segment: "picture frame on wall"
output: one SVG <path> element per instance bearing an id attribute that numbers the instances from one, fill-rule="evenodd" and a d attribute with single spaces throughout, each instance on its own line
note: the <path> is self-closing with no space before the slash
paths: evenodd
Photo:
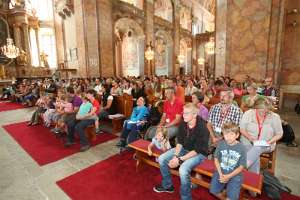
<path id="1" fill-rule="evenodd" d="M 78 59 L 77 48 L 73 48 L 73 50 L 72 48 L 70 52 L 71 58 L 72 62 L 73 61 Z"/>

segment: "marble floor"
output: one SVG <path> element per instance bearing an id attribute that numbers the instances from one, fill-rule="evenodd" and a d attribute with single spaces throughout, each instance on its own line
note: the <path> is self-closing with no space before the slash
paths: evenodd
<path id="1" fill-rule="evenodd" d="M 42 166 L 38 165 L 16 142 L 1 126 L 24 121 L 29 119 L 33 111 L 32 109 L 21 109 L 17 110 L 0 112 L 0 200 L 49 200 L 47 199 L 60 200 L 69 199 L 69 197 L 54 183 L 91 165 L 118 153 L 118 149 L 114 146 L 118 139 L 112 140 L 98 145 L 83 153 L 77 153 L 59 161 Z M 289 148 L 281 143 L 278 147 L 276 170 L 276 176 L 284 183 L 291 188 L 294 194 L 300 195 L 300 174 L 297 167 L 300 166 L 300 147 L 296 148 Z M 297 115 L 291 111 L 282 112 L 282 117 L 291 123 L 295 131 L 299 144 L 300 142 L 300 115 Z"/>

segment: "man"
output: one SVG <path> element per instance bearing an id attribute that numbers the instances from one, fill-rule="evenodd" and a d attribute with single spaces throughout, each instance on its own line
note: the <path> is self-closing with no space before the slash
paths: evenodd
<path id="1" fill-rule="evenodd" d="M 218 141 L 222 140 L 221 131 L 223 124 L 227 123 L 228 122 L 232 122 L 238 125 L 240 121 L 243 113 L 242 113 L 241 109 L 234 104 L 233 103 L 234 94 L 232 90 L 228 89 L 223 89 L 220 93 L 220 103 L 217 104 L 212 107 L 209 113 L 208 124 L 207 122 L 207 127 L 210 133 L 210 136 L 213 147 L 214 145 L 215 147 L 218 142 Z"/>
<path id="2" fill-rule="evenodd" d="M 96 78 L 95 83 L 94 89 L 97 93 L 98 94 L 102 95 L 102 85 L 99 78 Z"/>
<path id="3" fill-rule="evenodd" d="M 187 81 L 187 85 L 185 89 L 185 96 L 192 96 L 192 94 L 198 91 L 198 88 L 194 86 L 193 80 L 192 79 L 188 79 Z"/>
<path id="4" fill-rule="evenodd" d="M 88 90 L 86 94 L 86 96 L 89 100 L 92 103 L 93 107 L 89 113 L 89 114 L 83 117 L 79 118 L 76 119 L 79 121 L 73 121 L 72 125 L 71 123 L 70 125 L 71 129 L 70 130 L 68 126 L 68 136 L 67 141 L 65 144 L 66 147 L 68 147 L 74 144 L 74 135 L 76 131 L 79 135 L 81 147 L 80 150 L 82 153 L 90 148 L 90 146 L 89 142 L 85 134 L 85 128 L 86 128 L 91 125 L 95 124 L 95 120 L 94 119 L 90 119 L 89 120 L 90 116 L 96 115 L 99 112 L 100 106 L 99 102 L 95 99 L 96 91 L 94 90 Z"/>
<path id="5" fill-rule="evenodd" d="M 175 94 L 178 99 L 180 99 L 183 104 L 185 103 L 185 90 L 179 83 L 176 78 L 172 78 L 174 79 L 169 79 L 168 83 L 168 87 L 173 87 L 175 90 Z"/>
<path id="6" fill-rule="evenodd" d="M 277 96 L 276 91 L 276 90 L 273 86 L 273 81 L 271 77 L 267 77 L 265 80 L 265 87 L 263 91 L 263 95 L 266 96 L 270 96 L 275 97 Z"/>
<path id="7" fill-rule="evenodd" d="M 207 129 L 206 124 L 204 120 L 197 116 L 198 108 L 194 104 L 190 103 L 184 106 L 183 117 L 184 121 L 180 122 L 178 137 L 177 135 L 178 142 L 175 148 L 173 148 L 162 154 L 158 159 L 160 167 L 160 171 L 162 176 L 162 183 L 158 185 L 153 188 L 154 191 L 159 193 L 164 192 L 172 193 L 174 189 L 170 172 L 169 173 L 169 168 L 173 169 L 179 167 L 179 173 L 181 182 L 180 191 L 181 196 L 181 200 L 192 200 L 190 174 L 193 168 L 200 164 L 206 157 L 208 153 L 208 147 L 209 133 Z"/>
<path id="8" fill-rule="evenodd" d="M 82 99 L 78 96 L 75 93 L 74 88 L 69 86 L 66 90 L 67 95 L 71 96 L 72 98 L 73 112 L 68 114 L 72 115 L 72 117 L 71 117 L 66 121 L 64 122 L 66 123 L 68 132 L 74 132 L 75 125 L 74 125 L 76 122 L 76 113 L 78 112 L 79 108 L 82 103 Z M 53 131 L 56 131 L 54 128 Z"/>
<path id="9" fill-rule="evenodd" d="M 164 102 L 163 113 L 160 122 L 158 126 L 163 126 L 167 128 L 168 130 L 168 134 L 170 139 L 176 136 L 178 131 L 178 126 L 181 120 L 182 112 L 183 108 L 183 104 L 175 95 L 175 89 L 170 87 L 165 89 L 165 91 L 166 101 Z M 146 135 L 146 138 L 149 139 L 153 138 L 155 134 L 156 130 L 157 127 L 150 127 Z"/>

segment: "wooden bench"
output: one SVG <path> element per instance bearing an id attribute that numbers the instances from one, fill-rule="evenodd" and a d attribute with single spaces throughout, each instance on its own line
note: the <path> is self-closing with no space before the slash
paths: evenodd
<path id="1" fill-rule="evenodd" d="M 133 109 L 133 98 L 131 95 L 125 94 L 121 96 L 114 96 L 114 101 L 115 101 L 114 105 L 116 106 L 116 110 L 118 114 L 122 114 L 124 116 L 111 119 L 102 120 L 101 122 L 109 126 L 111 126 L 112 130 L 112 133 L 117 133 L 121 131 L 122 131 L 123 125 L 123 123 L 125 119 L 130 117 Z"/>
<path id="2" fill-rule="evenodd" d="M 137 171 L 144 163 L 158 168 L 160 164 L 154 161 L 153 157 L 159 157 L 162 152 L 157 149 L 153 149 L 153 156 L 149 156 L 147 147 L 151 142 L 144 140 L 140 139 L 128 145 L 131 148 L 135 149 L 136 153 L 137 163 L 136 162 Z M 204 177 L 211 178 L 213 174 L 216 169 L 213 160 L 206 160 L 193 169 L 193 173 L 200 174 L 204 178 L 198 178 L 192 174 L 191 178 L 191 182 L 206 188 L 210 188 L 210 181 L 205 180 Z M 242 186 L 241 195 L 242 197 L 245 190 L 252 191 L 256 193 L 261 194 L 262 190 L 263 176 L 246 170 L 243 171 L 244 179 Z M 171 174 L 179 176 L 179 173 L 177 169 L 170 169 Z"/>

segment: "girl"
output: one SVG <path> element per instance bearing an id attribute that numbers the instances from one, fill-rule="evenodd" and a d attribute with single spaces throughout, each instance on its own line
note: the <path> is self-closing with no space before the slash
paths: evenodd
<path id="1" fill-rule="evenodd" d="M 158 149 L 164 152 L 171 148 L 171 146 L 169 142 L 168 133 L 168 129 L 164 127 L 157 128 L 157 129 L 155 137 L 153 137 L 152 141 L 148 146 L 148 155 L 151 156 L 153 154 L 152 149 L 154 146 Z"/>

